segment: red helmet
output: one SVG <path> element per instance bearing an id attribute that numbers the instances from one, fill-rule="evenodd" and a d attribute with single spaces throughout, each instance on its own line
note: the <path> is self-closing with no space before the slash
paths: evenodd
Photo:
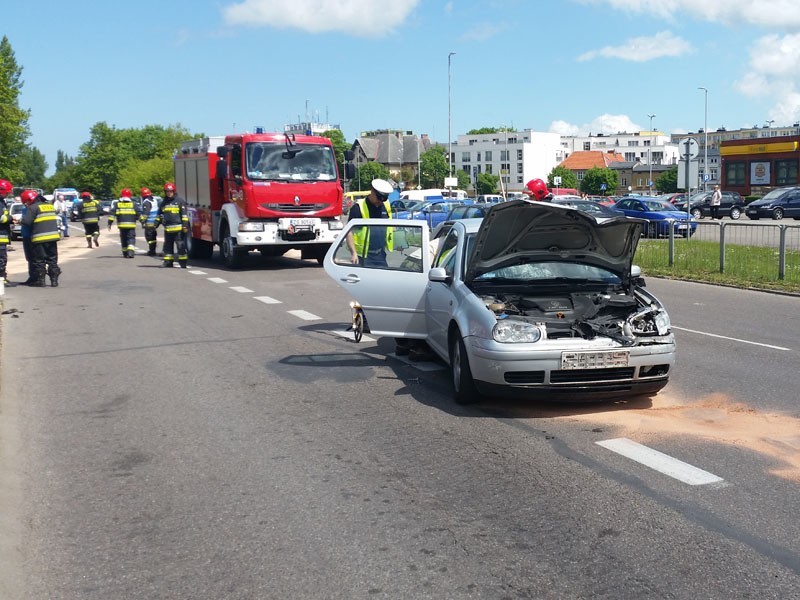
<path id="1" fill-rule="evenodd" d="M 150 189 L 146 187 L 142 187 L 140 191 L 140 195 L 142 198 L 153 195 Z"/>
<path id="2" fill-rule="evenodd" d="M 127 188 L 123 188 L 120 193 L 120 197 L 124 197 L 131 198 L 132 196 L 132 191 Z"/>
<path id="3" fill-rule="evenodd" d="M 27 205 L 35 201 L 39 194 L 36 190 L 27 189 L 20 194 L 20 198 L 23 203 Z"/>
<path id="4" fill-rule="evenodd" d="M 80 198 L 92 199 L 91 198 L 91 193 L 87 191 L 84 191 L 80 193 Z"/>
<path id="5" fill-rule="evenodd" d="M 12 192 L 13 188 L 12 184 L 8 181 L 0 178 L 0 196 L 4 196 Z"/>
<path id="6" fill-rule="evenodd" d="M 170 191 L 174 192 L 176 191 L 176 187 L 174 183 L 169 182 L 164 184 L 164 190 L 165 192 Z"/>
<path id="7" fill-rule="evenodd" d="M 544 181 L 540 179 L 534 179 L 527 182 L 526 187 L 529 194 L 533 196 L 537 200 L 544 200 L 550 193 Z"/>

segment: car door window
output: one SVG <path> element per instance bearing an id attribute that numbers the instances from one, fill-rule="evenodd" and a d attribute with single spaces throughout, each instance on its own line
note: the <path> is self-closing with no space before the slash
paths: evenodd
<path id="1" fill-rule="evenodd" d="M 454 274 L 456 247 L 458 242 L 458 232 L 454 229 L 452 229 L 447 236 L 441 246 L 438 254 L 435 259 L 434 265 L 438 267 L 443 267 L 448 275 L 452 277 Z"/>
<path id="2" fill-rule="evenodd" d="M 351 231 L 339 239 L 333 259 L 335 264 L 352 266 L 353 268 L 378 269 L 393 271 L 422 272 L 423 268 L 422 239 L 422 226 L 390 226 L 365 224 L 353 227 Z M 352 253 L 349 241 L 353 243 L 358 255 L 358 264 L 353 262 Z"/>

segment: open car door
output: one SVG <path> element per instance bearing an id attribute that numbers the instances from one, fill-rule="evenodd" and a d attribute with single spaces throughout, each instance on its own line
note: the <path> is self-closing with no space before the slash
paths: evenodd
<path id="1" fill-rule="evenodd" d="M 347 223 L 342 233 L 326 254 L 323 265 L 327 274 L 360 304 L 370 331 L 373 335 L 424 339 L 427 335 L 424 294 L 428 283 L 427 276 L 431 259 L 429 251 L 429 228 L 424 221 L 385 219 L 355 219 Z M 353 262 L 352 252 L 348 244 L 349 239 L 375 251 L 369 256 L 359 256 L 357 264 Z"/>

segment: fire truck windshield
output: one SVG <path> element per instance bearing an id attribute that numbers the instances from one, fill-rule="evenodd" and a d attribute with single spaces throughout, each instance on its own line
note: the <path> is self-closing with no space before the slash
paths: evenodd
<path id="1" fill-rule="evenodd" d="M 290 153 L 286 151 L 286 146 L 281 143 L 252 142 L 245 145 L 246 169 L 247 175 L 250 180 L 291 181 L 331 181 L 337 178 L 333 152 L 330 147 L 322 145 L 306 144 L 298 144 Z"/>

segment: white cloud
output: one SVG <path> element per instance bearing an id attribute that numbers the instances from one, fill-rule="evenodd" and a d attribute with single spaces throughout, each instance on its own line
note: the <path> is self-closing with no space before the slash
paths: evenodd
<path id="1" fill-rule="evenodd" d="M 642 130 L 641 126 L 635 123 L 626 115 L 612 115 L 607 113 L 597 117 L 588 123 L 580 125 L 572 124 L 562 120 L 552 121 L 547 131 L 564 135 L 580 135 L 584 136 L 590 134 L 595 135 L 599 133 L 607 135 L 612 135 L 621 132 L 636 132 Z"/>
<path id="2" fill-rule="evenodd" d="M 736 82 L 736 88 L 744 95 L 755 98 L 776 99 L 774 105 L 769 112 L 769 118 L 779 123 L 790 123 L 800 120 L 800 34 L 793 34 L 782 36 L 771 34 L 758 39 L 750 49 L 746 74 Z"/>
<path id="3" fill-rule="evenodd" d="M 800 2 L 793 0 L 674 0 L 667 2 L 654 2 L 650 0 L 579 0 L 588 4 L 606 4 L 625 13 L 641 13 L 659 17 L 673 19 L 685 13 L 701 20 L 729 25 L 738 25 L 745 24 L 781 28 L 795 28 L 800 26 Z"/>
<path id="4" fill-rule="evenodd" d="M 394 0 L 390 2 L 376 2 L 372 0 L 281 0 L 244 0 L 223 9 L 223 15 L 227 25 L 263 26 L 298 29 L 314 33 L 337 31 L 361 37 L 378 37 L 392 31 L 404 21 L 415 7 L 419 4 L 420 0 Z"/>
<path id="5" fill-rule="evenodd" d="M 630 39 L 618 46 L 609 46 L 587 52 L 578 57 L 577 61 L 588 61 L 598 57 L 613 58 L 637 62 L 644 62 L 665 56 L 679 56 L 693 51 L 692 46 L 680 37 L 676 37 L 670 31 L 663 31 L 651 36 L 643 36 Z"/>

